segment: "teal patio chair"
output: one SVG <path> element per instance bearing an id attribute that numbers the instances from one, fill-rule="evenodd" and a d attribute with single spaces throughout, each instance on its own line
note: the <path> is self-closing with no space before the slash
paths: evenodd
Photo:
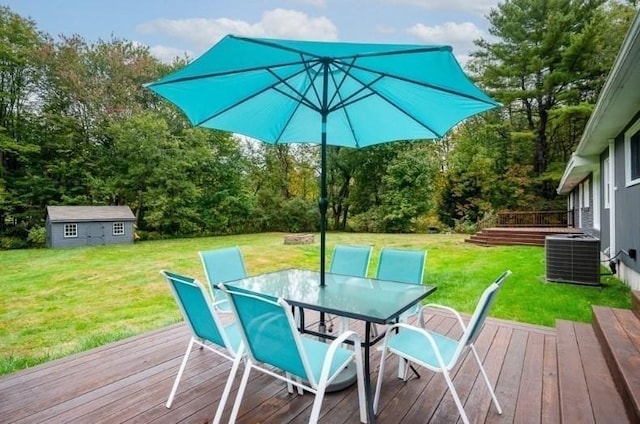
<path id="1" fill-rule="evenodd" d="M 410 284 L 423 284 L 424 272 L 427 254 L 426 250 L 415 250 L 401 249 L 382 247 L 380 254 L 375 279 L 395 281 Z M 405 321 L 410 316 L 417 314 L 420 307 L 417 303 L 414 307 L 406 312 L 400 317 L 401 321 Z"/>
<path id="2" fill-rule="evenodd" d="M 315 394 L 309 423 L 317 423 L 326 388 L 348 364 L 355 360 L 361 423 L 366 423 L 366 415 L 363 368 L 361 345 L 359 336 L 353 331 L 344 332 L 329 344 L 298 334 L 290 306 L 284 299 L 276 299 L 248 291 L 219 284 L 220 289 L 227 293 L 247 352 L 246 365 L 231 415 L 230 422 L 235 423 L 251 371 L 255 369 L 286 382 L 290 393 L 292 385 Z M 347 340 L 354 342 L 354 351 L 340 346 Z M 283 371 L 284 375 L 280 374 L 277 370 Z"/>
<path id="3" fill-rule="evenodd" d="M 372 251 L 372 247 L 370 246 L 349 245 L 337 244 L 334 248 L 330 262 L 329 269 L 330 273 L 359 277 L 366 277 Z"/>
<path id="4" fill-rule="evenodd" d="M 170 409 L 194 344 L 206 349 L 232 362 L 232 366 L 215 415 L 214 424 L 219 423 L 244 351 L 240 334 L 235 323 L 223 326 L 202 285 L 195 279 L 164 270 L 160 272 L 167 281 L 184 318 L 191 330 L 192 335 L 165 406 Z"/>
<path id="5" fill-rule="evenodd" d="M 425 250 L 414 250 L 383 247 L 380 253 L 375 279 L 395 281 L 410 284 L 422 284 L 423 282 L 425 265 L 427 253 Z M 418 313 L 421 305 L 417 304 L 399 316 L 399 321 L 406 322 L 408 318 Z M 407 379 L 407 370 L 401 362 L 398 372 L 398 378 Z M 377 328 L 373 327 L 376 333 L 377 335 Z M 418 374 L 414 369 L 417 376 Z"/>
<path id="6" fill-rule="evenodd" d="M 216 287 L 221 282 L 226 282 L 244 278 L 247 274 L 242 253 L 238 246 L 230 247 L 198 252 L 203 266 L 206 279 L 212 296 L 216 301 L 216 308 L 222 312 L 230 312 L 230 307 L 226 299 L 226 295 Z"/>
<path id="7" fill-rule="evenodd" d="M 502 414 L 502 410 L 474 345 L 492 305 L 504 280 L 510 275 L 512 271 L 506 271 L 484 291 L 468 324 L 465 324 L 460 314 L 452 308 L 436 304 L 427 304 L 420 309 L 419 320 L 419 327 L 409 325 L 405 323 L 399 323 L 391 326 L 390 330 L 398 329 L 399 331 L 387 331 L 383 345 L 374 401 L 374 410 L 377 410 L 384 372 L 385 360 L 388 353 L 397 355 L 402 359 L 437 372 L 442 373 L 451 392 L 462 419 L 465 424 L 469 422 L 449 373 L 454 366 L 466 356 L 467 349 L 471 350 L 477 362 L 486 385 L 490 392 L 493 401 L 499 414 Z M 423 313 L 429 308 L 437 308 L 446 310 L 453 313 L 463 332 L 462 336 L 457 340 L 425 328 Z"/>
<path id="8" fill-rule="evenodd" d="M 329 268 L 329 273 L 358 277 L 366 277 L 372 250 L 371 246 L 336 244 L 331 257 Z M 349 318 L 341 317 L 340 332 L 345 332 L 348 328 Z M 329 315 L 328 320 L 331 324 L 333 317 Z"/>

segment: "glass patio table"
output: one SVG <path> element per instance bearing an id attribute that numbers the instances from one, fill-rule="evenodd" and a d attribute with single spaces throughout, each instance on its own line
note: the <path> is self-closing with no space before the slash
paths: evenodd
<path id="1" fill-rule="evenodd" d="M 371 338 L 371 324 L 388 324 L 397 322 L 401 314 L 436 290 L 436 286 L 410 284 L 390 281 L 325 273 L 325 286 L 320 288 L 320 272 L 300 269 L 287 269 L 244 278 L 226 283 L 226 285 L 252 291 L 270 296 L 282 298 L 294 307 L 313 310 L 363 321 L 365 325 L 364 340 L 362 344 L 364 351 L 364 372 L 367 413 L 370 423 L 375 422 L 372 393 L 369 356 L 371 347 L 384 337 L 384 332 Z M 326 338 L 334 338 L 323 330 L 315 331 L 305 326 L 303 313 L 300 313 L 300 331 Z"/>

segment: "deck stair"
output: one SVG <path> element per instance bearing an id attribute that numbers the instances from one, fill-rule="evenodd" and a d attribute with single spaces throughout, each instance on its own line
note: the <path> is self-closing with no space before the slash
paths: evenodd
<path id="1" fill-rule="evenodd" d="M 593 305 L 593 325 L 561 320 L 556 321 L 558 360 L 558 376 L 561 422 L 566 423 L 633 423 L 640 422 L 640 333 L 640 292 L 634 291 L 632 295 L 632 310 L 628 310 Z"/>
<path id="2" fill-rule="evenodd" d="M 546 236 L 557 234 L 580 233 L 580 231 L 574 228 L 558 227 L 494 227 L 490 228 L 484 228 L 464 241 L 466 242 L 484 246 L 495 245 L 519 245 L 544 246 Z"/>

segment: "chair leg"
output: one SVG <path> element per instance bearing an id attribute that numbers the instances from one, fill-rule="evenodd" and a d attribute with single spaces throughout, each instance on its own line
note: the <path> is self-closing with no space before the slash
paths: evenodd
<path id="1" fill-rule="evenodd" d="M 374 398 L 374 403 L 373 408 L 375 414 L 377 411 L 381 389 L 382 381 L 384 373 L 384 368 L 387 354 L 386 349 L 386 342 L 381 352 L 381 357 L 378 374 L 375 393 Z M 399 357 L 401 361 L 403 359 Z"/>
<path id="2" fill-rule="evenodd" d="M 234 424 L 236 420 L 242 400 L 248 381 L 251 369 L 253 365 L 251 361 L 247 359 L 244 372 L 242 378 L 239 389 L 238 390 L 229 421 L 229 424 Z"/>
<path id="3" fill-rule="evenodd" d="M 398 378 L 401 379 L 406 382 L 408 379 L 408 361 L 402 357 L 398 356 Z"/>
<path id="4" fill-rule="evenodd" d="M 299 385 L 295 387 L 297 387 L 297 391 L 298 395 L 303 395 L 304 393 L 304 392 L 303 388 Z M 300 384 L 302 384 L 302 381 L 300 377 L 296 377 L 296 381 Z"/>
<path id="5" fill-rule="evenodd" d="M 182 362 L 175 380 L 166 403 L 166 408 L 170 408 L 172 404 L 175 395 L 180 381 L 187 364 L 194 342 L 195 344 L 195 340 L 192 336 L 191 338 L 184 356 Z"/>
<path id="6" fill-rule="evenodd" d="M 317 388 L 314 401 L 312 408 L 311 415 L 309 420 L 309 424 L 316 424 L 319 419 L 319 415 L 324 397 L 326 388 L 326 382 L 322 386 Z"/>
<path id="7" fill-rule="evenodd" d="M 291 374 L 287 372 L 285 372 L 285 376 L 287 380 L 286 384 L 288 393 L 291 394 L 293 393 L 293 384 L 290 382 L 291 378 Z"/>
<path id="8" fill-rule="evenodd" d="M 489 391 L 492 397 L 494 403 L 498 412 L 498 414 L 502 414 L 502 409 L 498 401 L 493 388 L 490 382 L 488 377 L 475 348 L 472 344 L 470 347 L 475 357 L 480 369 L 482 375 Z"/>
<path id="9" fill-rule="evenodd" d="M 293 376 L 289 373 L 285 371 L 285 376 L 287 380 L 287 390 L 289 394 L 293 394 L 293 385 L 290 380 L 291 380 Z M 303 395 L 304 391 L 302 387 L 298 385 L 296 385 L 297 392 L 299 395 Z M 301 385 L 302 381 L 299 376 L 298 378 L 296 375 L 295 380 Z"/>
<path id="10" fill-rule="evenodd" d="M 364 383 L 363 357 L 361 349 L 356 349 L 355 352 L 356 367 L 356 371 L 358 391 L 360 418 L 360 423 L 367 423 L 367 410 L 366 397 Z"/>
<path id="11" fill-rule="evenodd" d="M 463 406 L 455 389 L 448 371 L 445 368 L 442 372 L 452 395 L 455 403 L 459 411 L 462 420 L 464 424 L 469 424 L 469 421 L 465 412 Z"/>
<path id="12" fill-rule="evenodd" d="M 234 359 L 233 364 L 220 400 L 213 422 L 213 424 L 219 424 L 227 401 L 240 363 L 242 359 L 242 351 L 239 351 Z"/>

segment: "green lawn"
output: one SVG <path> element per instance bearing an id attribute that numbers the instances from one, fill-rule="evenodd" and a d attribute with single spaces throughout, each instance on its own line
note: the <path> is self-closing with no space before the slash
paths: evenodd
<path id="1" fill-rule="evenodd" d="M 319 269 L 319 245 L 283 245 L 283 233 L 263 234 L 142 242 L 127 246 L 103 246 L 57 250 L 52 249 L 0 251 L 0 375 L 176 322 L 180 319 L 178 309 L 158 270 L 167 269 L 204 279 L 197 251 L 235 245 L 241 246 L 249 273 L 254 274 L 286 267 Z M 331 233 L 327 235 L 329 254 L 334 243 L 373 244 L 374 248 L 369 274 L 375 273 L 379 251 L 382 246 L 427 249 L 426 283 L 436 285 L 439 290 L 428 300 L 446 304 L 470 313 L 484 288 L 505 269 L 512 269 L 513 275 L 505 284 L 492 310 L 491 316 L 553 327 L 556 318 L 590 322 L 592 304 L 630 308 L 629 289 L 612 277 L 602 277 L 604 287 L 598 288 L 544 282 L 544 249 L 536 247 L 480 247 L 465 243 L 463 235 L 406 235 Z"/>

